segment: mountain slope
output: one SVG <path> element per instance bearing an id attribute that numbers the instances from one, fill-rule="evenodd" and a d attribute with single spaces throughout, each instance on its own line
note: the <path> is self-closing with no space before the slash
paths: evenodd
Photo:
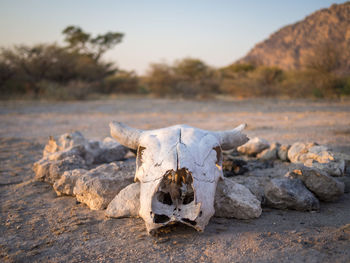
<path id="1" fill-rule="evenodd" d="M 303 20 L 294 24 L 284 27 L 272 34 L 269 38 L 262 42 L 257 44 L 247 55 L 238 61 L 238 63 L 248 62 L 272 66 L 277 66 L 283 69 L 299 69 L 303 67 L 308 56 L 315 53 L 317 49 L 321 50 L 320 46 L 325 45 L 335 50 L 339 53 L 339 67 L 340 71 L 350 73 L 350 2 L 338 5 L 334 4 L 329 8 L 319 10 L 308 16 Z"/>

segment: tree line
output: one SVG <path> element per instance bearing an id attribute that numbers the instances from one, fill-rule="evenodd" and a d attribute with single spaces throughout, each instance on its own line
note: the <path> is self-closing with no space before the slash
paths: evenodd
<path id="1" fill-rule="evenodd" d="M 152 63 L 144 76 L 137 76 L 135 72 L 119 69 L 112 63 L 106 62 L 102 58 L 107 51 L 113 48 L 123 40 L 124 34 L 119 32 L 108 32 L 104 34 L 93 36 L 76 26 L 68 26 L 61 32 L 64 36 L 64 45 L 55 44 L 21 45 L 10 48 L 2 48 L 0 52 L 0 77 L 1 99 L 23 97 L 57 99 L 85 99 L 94 95 L 109 94 L 153 94 L 157 96 L 172 96 L 193 97 L 210 96 L 218 94 L 226 94 L 238 97 L 324 97 L 328 98 L 350 95 L 350 79 L 349 72 L 340 72 L 338 63 L 341 52 L 331 45 L 323 43 L 316 47 L 303 61 L 303 66 L 301 70 L 285 71 L 276 67 L 269 67 L 255 63 L 234 64 L 221 68 L 214 68 L 199 59 L 191 58 L 184 58 L 171 64 L 165 63 Z"/>

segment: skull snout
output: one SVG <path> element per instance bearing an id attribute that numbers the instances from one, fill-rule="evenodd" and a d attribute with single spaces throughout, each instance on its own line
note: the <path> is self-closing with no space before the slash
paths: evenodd
<path id="1" fill-rule="evenodd" d="M 195 227 L 196 223 L 195 220 L 200 213 L 199 209 L 192 210 L 193 207 L 200 208 L 200 205 L 195 203 L 195 192 L 193 188 L 193 178 L 191 173 L 185 167 L 176 171 L 172 170 L 167 171 L 163 177 L 153 198 L 152 203 L 152 209 L 154 212 L 153 216 L 153 223 L 158 224 L 166 224 L 172 221 L 180 221 Z M 194 210 L 198 213 L 193 213 Z"/>

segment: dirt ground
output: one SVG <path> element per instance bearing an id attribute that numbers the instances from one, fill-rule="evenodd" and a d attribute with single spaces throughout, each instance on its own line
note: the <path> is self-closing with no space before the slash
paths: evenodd
<path id="1" fill-rule="evenodd" d="M 166 228 L 157 237 L 147 236 L 142 219 L 133 218 L 117 219 L 106 218 L 103 211 L 92 211 L 71 197 L 57 197 L 50 184 L 33 181 L 32 163 L 41 158 L 43 147 L 50 135 L 57 135 L 74 130 L 79 130 L 88 138 L 101 139 L 109 135 L 108 123 L 112 120 L 122 121 L 137 128 L 149 129 L 182 123 L 210 130 L 229 129 L 243 122 L 248 124 L 247 133 L 249 137 L 258 136 L 273 142 L 290 143 L 298 141 L 309 142 L 314 141 L 327 145 L 335 150 L 350 154 L 350 102 L 333 102 L 298 100 L 294 101 L 266 99 L 252 100 L 234 100 L 226 99 L 206 101 L 130 98 L 102 101 L 68 102 L 13 101 L 0 103 L 0 262 L 333 262 L 350 262 L 350 194 L 345 194 L 338 202 L 321 204 L 320 212 L 308 212 L 286 211 L 264 208 L 262 216 L 254 220 L 244 220 L 213 218 L 203 233 L 199 233 L 191 228 L 181 225 L 176 225 Z"/>

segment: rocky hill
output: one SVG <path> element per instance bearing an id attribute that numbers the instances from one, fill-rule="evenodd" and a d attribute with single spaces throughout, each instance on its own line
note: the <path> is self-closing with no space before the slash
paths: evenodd
<path id="1" fill-rule="evenodd" d="M 238 63 L 249 62 L 271 66 L 277 66 L 283 69 L 298 69 L 302 68 L 307 60 L 312 54 L 317 55 L 322 55 L 322 46 L 327 46 L 328 50 L 331 49 L 339 55 L 337 59 L 339 71 L 343 72 L 350 73 L 350 1 L 342 4 L 335 4 L 328 8 L 319 10 L 308 16 L 303 20 L 291 25 L 286 26 L 274 33 L 266 40 L 258 44 L 244 57 L 238 61 Z"/>

